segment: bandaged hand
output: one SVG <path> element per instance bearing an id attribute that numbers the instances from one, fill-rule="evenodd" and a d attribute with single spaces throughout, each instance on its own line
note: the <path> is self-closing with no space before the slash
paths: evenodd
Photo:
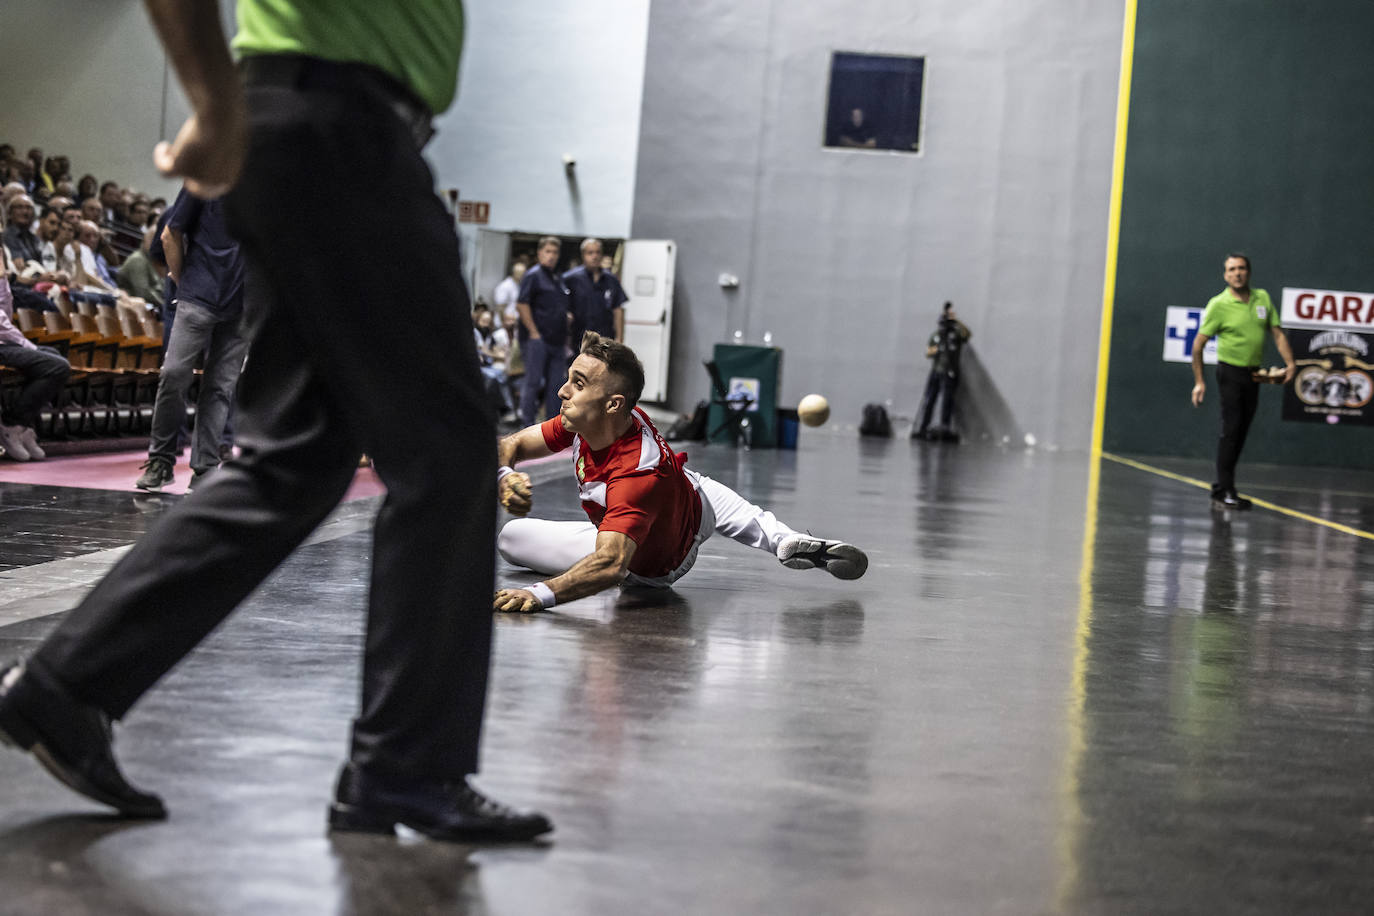
<path id="1" fill-rule="evenodd" d="M 524 516 L 529 512 L 532 506 L 532 482 L 528 475 L 519 471 L 514 471 L 503 476 L 498 483 L 498 498 L 501 505 L 510 513 L 519 516 Z"/>
<path id="2" fill-rule="evenodd" d="M 530 613 L 543 610 L 543 605 L 533 593 L 524 589 L 501 589 L 496 592 L 494 597 L 493 610 L 499 612 Z"/>

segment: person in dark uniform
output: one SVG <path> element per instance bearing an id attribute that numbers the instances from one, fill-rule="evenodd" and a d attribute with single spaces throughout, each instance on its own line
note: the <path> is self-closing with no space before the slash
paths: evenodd
<path id="1" fill-rule="evenodd" d="M 566 354 L 572 304 L 568 288 L 557 268 L 561 246 L 558 237 L 547 236 L 540 239 L 537 251 L 537 264 L 524 274 L 517 298 L 517 308 L 520 318 L 518 336 L 525 371 L 519 411 L 521 422 L 526 426 L 535 423 L 542 393 L 546 419 L 557 415 L 560 405 L 557 393 L 567 367 Z"/>
<path id="2" fill-rule="evenodd" d="M 421 154 L 434 113 L 448 108 L 455 91 L 464 20 L 461 0 L 340 0 L 324 5 L 296 0 L 239 0 L 237 38 L 243 89 L 226 48 L 215 0 L 146 0 L 194 111 L 172 144 L 159 144 L 154 159 L 163 174 L 184 176 L 191 191 L 207 199 L 228 192 L 229 222 L 246 255 L 251 358 L 239 385 L 239 456 L 229 461 L 146 535 L 26 661 L 0 669 L 0 737 L 29 751 L 64 784 L 131 817 L 165 818 L 162 800 L 127 783 L 112 754 L 110 726 L 242 601 L 334 507 L 352 481 L 361 452 L 371 455 L 388 492 L 376 520 L 359 711 L 329 814 L 331 829 L 390 833 L 399 824 L 447 840 L 525 840 L 553 829 L 546 817 L 492 802 L 473 787 L 489 666 L 497 483 L 494 418 L 486 405 L 453 226 Z M 375 317 L 389 303 L 403 303 L 426 333 Z M 390 212 L 391 232 L 369 233 L 356 213 Z"/>
<path id="3" fill-rule="evenodd" d="M 912 438 L 927 439 L 958 440 L 951 426 L 955 397 L 959 385 L 962 348 L 971 337 L 971 332 L 956 316 L 952 303 L 945 302 L 937 328 L 929 339 L 925 357 L 933 361 L 923 396 L 918 426 L 911 433 Z M 929 429 L 937 401 L 941 402 L 940 428 L 934 430 Z"/>
<path id="4" fill-rule="evenodd" d="M 582 242 L 579 250 L 584 264 L 565 273 L 563 278 L 571 296 L 572 310 L 571 341 L 581 341 L 586 332 L 591 331 L 620 343 L 624 342 L 624 305 L 628 299 L 618 279 L 602 267 L 603 245 L 599 239 L 587 238 Z"/>

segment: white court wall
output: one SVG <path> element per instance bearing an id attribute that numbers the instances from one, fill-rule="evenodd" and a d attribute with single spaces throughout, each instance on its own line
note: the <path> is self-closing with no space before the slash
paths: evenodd
<path id="1" fill-rule="evenodd" d="M 754 343 L 768 330 L 784 351 L 782 403 L 793 403 L 810 390 L 828 395 L 838 423 L 857 423 L 863 403 L 892 400 L 897 414 L 913 415 L 929 365 L 922 355 L 941 303 L 950 299 L 974 332 L 973 344 L 988 387 L 966 392 L 974 402 L 1003 401 L 1006 431 L 1032 433 L 1044 444 L 1086 449 L 1089 440 L 1104 267 L 1123 4 L 1096 0 L 817 0 L 796 4 L 767 0 L 652 4 L 633 235 L 679 242 L 671 399 L 683 409 L 707 393 L 700 360 L 738 327 Z M 924 152 L 921 156 L 823 149 L 821 140 L 832 51 L 926 56 Z M 738 290 L 722 290 L 717 279 L 725 271 L 741 278 Z"/>
<path id="2" fill-rule="evenodd" d="M 76 179 L 86 172 L 157 195 L 174 196 L 180 183 L 163 179 L 152 165 L 151 151 L 164 132 L 174 134 L 184 120 L 188 109 L 140 0 L 4 0 L 0 5 L 0 141 L 13 143 L 21 156 L 34 145 L 48 153 L 69 155 Z M 228 18 L 231 4 L 222 4 Z"/>
<path id="3" fill-rule="evenodd" d="M 488 201 L 492 204 L 490 228 L 573 235 L 627 236 L 630 227 L 639 131 L 649 0 L 605 0 L 587 5 L 508 0 L 498 4 L 488 0 L 466 4 L 467 30 L 458 97 L 453 108 L 437 121 L 438 133 L 427 151 L 440 188 L 459 188 L 464 199 Z M 566 176 L 562 158 L 565 152 L 576 157 L 575 182 Z"/>

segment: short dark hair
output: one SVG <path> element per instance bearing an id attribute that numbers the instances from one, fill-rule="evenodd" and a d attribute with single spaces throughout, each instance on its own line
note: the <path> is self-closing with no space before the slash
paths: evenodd
<path id="1" fill-rule="evenodd" d="M 625 396 L 628 407 L 633 408 L 637 403 L 644 389 L 645 379 L 643 366 L 633 350 L 626 345 L 604 337 L 594 331 L 587 331 L 582 338 L 580 352 L 604 363 L 607 367 L 608 374 L 615 378 L 618 383 L 615 387 L 616 392 Z"/>
<path id="2" fill-rule="evenodd" d="M 943 305 L 941 314 L 943 315 L 948 313 L 953 307 L 952 302 L 946 301 Z"/>
<path id="3" fill-rule="evenodd" d="M 99 186 L 99 192 L 102 196 L 107 189 L 113 187 L 118 190 L 119 188 L 118 183 L 111 180 L 107 180 Z"/>
<path id="4" fill-rule="evenodd" d="M 545 236 L 540 238 L 536 248 L 541 249 L 547 245 L 552 244 L 557 246 L 561 249 L 561 238 L 554 236 Z"/>
<path id="5" fill-rule="evenodd" d="M 1244 261 L 1247 271 L 1252 270 L 1250 259 L 1246 254 L 1238 252 L 1231 252 L 1226 255 L 1222 264 L 1231 259 L 1240 259 Z"/>

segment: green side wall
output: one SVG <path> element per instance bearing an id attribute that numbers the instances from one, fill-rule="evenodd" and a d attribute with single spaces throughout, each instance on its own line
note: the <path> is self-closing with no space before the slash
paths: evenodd
<path id="1" fill-rule="evenodd" d="M 1283 286 L 1374 292 L 1374 3 L 1369 0 L 1140 0 L 1137 18 L 1104 443 L 1109 452 L 1209 457 L 1214 454 L 1219 410 L 1210 366 L 1206 404 L 1197 410 L 1190 407 L 1191 369 L 1185 364 L 1162 361 L 1166 306 L 1201 306 L 1224 287 L 1221 276 L 1224 253 L 1238 249 L 1252 257 L 1252 285 L 1267 289 L 1278 307 Z M 1374 465 L 1374 427 L 1339 427 L 1280 421 L 1280 390 L 1266 387 L 1241 461 L 1362 467 Z M 1282 362 L 1270 342 L 1266 364 Z"/>

